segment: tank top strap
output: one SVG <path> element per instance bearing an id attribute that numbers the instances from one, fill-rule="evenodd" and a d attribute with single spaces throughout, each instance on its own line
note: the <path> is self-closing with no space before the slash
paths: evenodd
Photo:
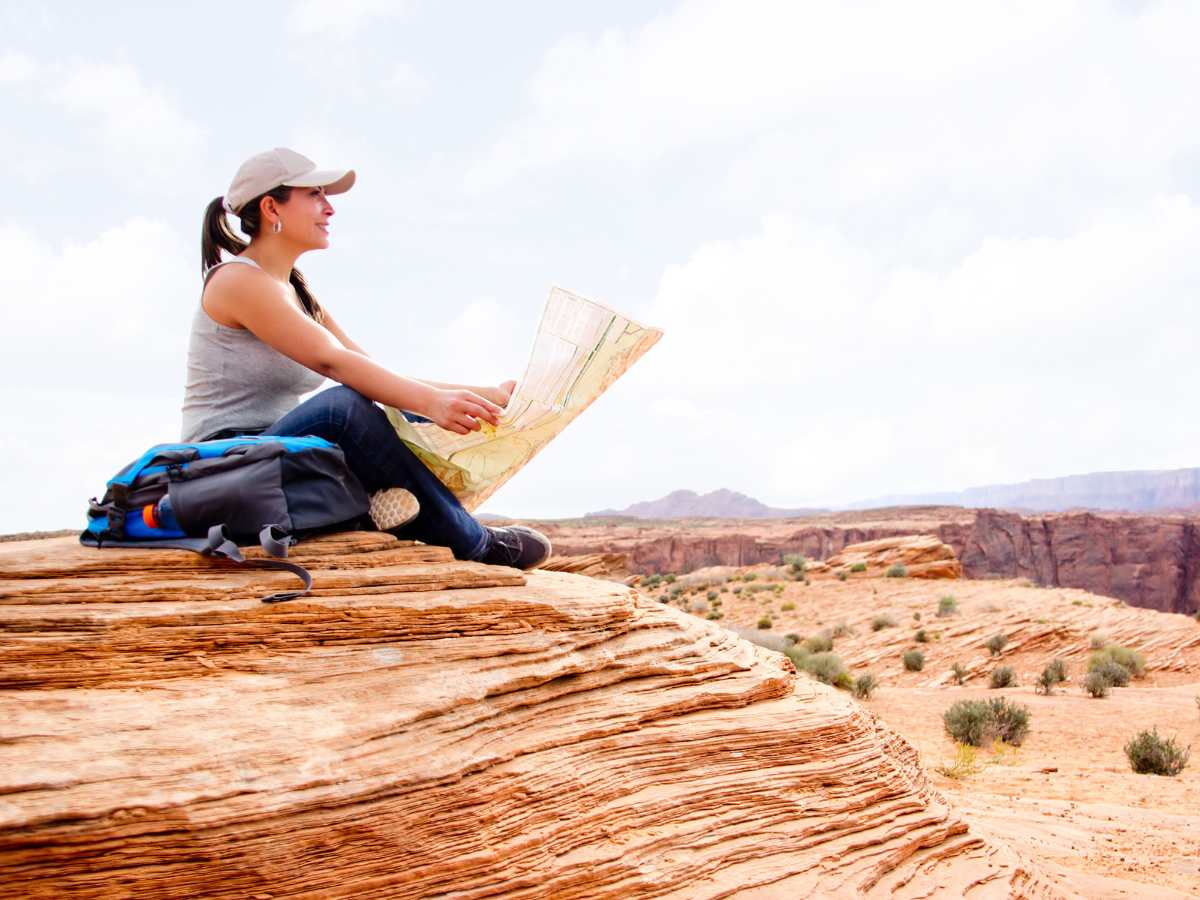
<path id="1" fill-rule="evenodd" d="M 214 265 L 205 271 L 203 282 L 205 286 L 209 279 L 214 272 L 221 267 L 233 263 L 241 263 L 262 269 L 259 265 L 251 259 L 239 256 L 235 256 Z"/>

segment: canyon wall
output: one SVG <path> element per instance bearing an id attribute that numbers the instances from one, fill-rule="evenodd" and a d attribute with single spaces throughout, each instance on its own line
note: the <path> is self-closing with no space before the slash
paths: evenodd
<path id="1" fill-rule="evenodd" d="M 802 554 L 812 559 L 824 559 L 855 543 L 906 534 L 931 534 L 953 547 L 962 562 L 965 578 L 1025 577 L 1045 585 L 1081 588 L 1146 608 L 1191 614 L 1200 610 L 1200 545 L 1196 519 L 1179 516 L 1146 516 L 1070 513 L 1029 516 L 994 510 L 976 510 L 973 517 L 953 516 L 915 520 L 898 515 L 894 524 L 880 518 L 860 524 L 786 522 L 770 526 L 731 521 L 721 530 L 694 528 L 687 523 L 632 530 L 564 527 L 549 528 L 558 554 L 625 553 L 633 572 L 684 572 L 712 565 L 747 565 L 779 562 L 783 554 Z"/>

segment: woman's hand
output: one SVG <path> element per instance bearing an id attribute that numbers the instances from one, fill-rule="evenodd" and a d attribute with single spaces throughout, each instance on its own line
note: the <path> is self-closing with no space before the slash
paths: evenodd
<path id="1" fill-rule="evenodd" d="M 496 387 L 482 388 L 478 391 L 482 396 L 496 404 L 502 408 L 508 404 L 516 385 L 516 381 L 512 380 L 508 380 Z"/>
<path id="2" fill-rule="evenodd" d="M 501 412 L 500 406 L 488 399 L 473 391 L 464 389 L 437 389 L 430 408 L 426 413 L 436 424 L 443 428 L 459 434 L 467 434 L 480 428 L 480 419 L 496 426 Z"/>

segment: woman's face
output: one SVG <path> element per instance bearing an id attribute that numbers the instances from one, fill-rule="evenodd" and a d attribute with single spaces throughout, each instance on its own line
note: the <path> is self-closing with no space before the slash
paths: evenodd
<path id="1" fill-rule="evenodd" d="M 329 226 L 334 210 L 321 187 L 293 187 L 287 201 L 276 206 L 282 226 L 280 236 L 308 250 L 329 247 Z"/>

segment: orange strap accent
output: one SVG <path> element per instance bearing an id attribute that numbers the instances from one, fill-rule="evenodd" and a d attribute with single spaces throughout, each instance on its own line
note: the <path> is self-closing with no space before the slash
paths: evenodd
<path id="1" fill-rule="evenodd" d="M 159 529 L 160 525 L 156 515 L 156 504 L 150 504 L 143 507 L 142 516 L 144 522 L 150 529 Z"/>

